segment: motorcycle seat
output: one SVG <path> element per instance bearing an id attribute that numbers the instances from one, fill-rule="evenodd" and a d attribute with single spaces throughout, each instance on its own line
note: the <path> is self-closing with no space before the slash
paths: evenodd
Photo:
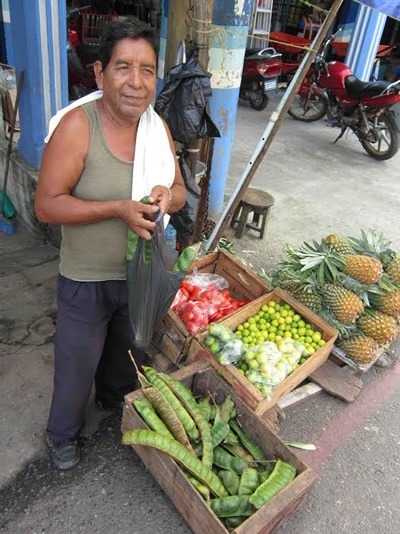
<path id="1" fill-rule="evenodd" d="M 353 75 L 346 77 L 345 86 L 346 90 L 350 97 L 358 99 L 367 96 L 377 96 L 383 92 L 390 84 L 390 82 L 384 81 L 377 81 L 369 82 L 363 81 Z"/>

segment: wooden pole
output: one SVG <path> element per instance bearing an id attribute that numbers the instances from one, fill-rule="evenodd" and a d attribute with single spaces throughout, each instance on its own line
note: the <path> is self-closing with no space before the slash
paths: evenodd
<path id="1" fill-rule="evenodd" d="M 321 47 L 329 29 L 335 18 L 340 7 L 344 0 L 335 0 L 312 44 L 310 49 L 306 54 L 288 88 L 277 109 L 272 115 L 259 143 L 237 185 L 207 242 L 203 247 L 205 251 L 213 250 L 217 244 L 240 202 L 260 164 L 264 158 L 274 138 L 278 132 L 282 122 L 296 95 L 312 63 L 317 52 Z"/>

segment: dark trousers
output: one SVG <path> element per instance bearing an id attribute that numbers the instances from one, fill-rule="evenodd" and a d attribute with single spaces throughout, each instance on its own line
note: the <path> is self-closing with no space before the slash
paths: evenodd
<path id="1" fill-rule="evenodd" d="M 121 401 L 125 395 L 136 388 L 136 373 L 127 351 L 131 349 L 139 366 L 143 363 L 144 353 L 134 348 L 132 331 L 129 323 L 126 281 L 76 282 L 59 275 L 57 287 L 57 324 L 55 338 L 55 358 L 54 389 L 47 429 L 50 438 L 55 442 L 74 438 L 78 435 L 84 420 L 85 413 L 94 379 L 97 398 L 111 402 Z"/>

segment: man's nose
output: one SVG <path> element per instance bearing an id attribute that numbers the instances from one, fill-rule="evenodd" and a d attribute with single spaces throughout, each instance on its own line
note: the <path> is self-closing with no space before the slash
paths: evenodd
<path id="1" fill-rule="evenodd" d="M 140 69 L 132 67 L 134 68 L 130 69 L 128 82 L 131 86 L 136 88 L 141 87 L 142 83 L 142 76 L 140 70 Z"/>

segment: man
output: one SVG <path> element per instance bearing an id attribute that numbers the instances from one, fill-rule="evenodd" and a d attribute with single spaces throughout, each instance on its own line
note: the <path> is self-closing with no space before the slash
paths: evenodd
<path id="1" fill-rule="evenodd" d="M 62 241 L 60 253 L 60 271 L 57 290 L 57 325 L 55 339 L 55 366 L 53 398 L 47 428 L 47 445 L 54 465 L 61 469 L 70 469 L 80 461 L 80 451 L 77 441 L 94 379 L 97 403 L 106 408 L 120 408 L 125 394 L 135 388 L 135 373 L 127 352 L 132 348 L 139 364 L 145 355 L 134 349 L 128 315 L 125 257 L 128 228 L 148 241 L 155 226 L 153 215 L 159 210 L 164 213 L 178 211 L 185 203 L 185 188 L 174 153 L 174 145 L 167 127 L 150 107 L 156 88 L 156 47 L 153 32 L 147 28 L 139 30 L 129 21 L 117 21 L 109 24 L 102 39 L 100 58 L 94 65 L 97 84 L 102 93 L 91 95 L 64 114 L 56 127 L 51 122 L 47 145 L 43 154 L 35 202 L 36 213 L 40 221 L 62 225 Z M 150 195 L 150 206 L 138 202 L 143 195 Z"/>

